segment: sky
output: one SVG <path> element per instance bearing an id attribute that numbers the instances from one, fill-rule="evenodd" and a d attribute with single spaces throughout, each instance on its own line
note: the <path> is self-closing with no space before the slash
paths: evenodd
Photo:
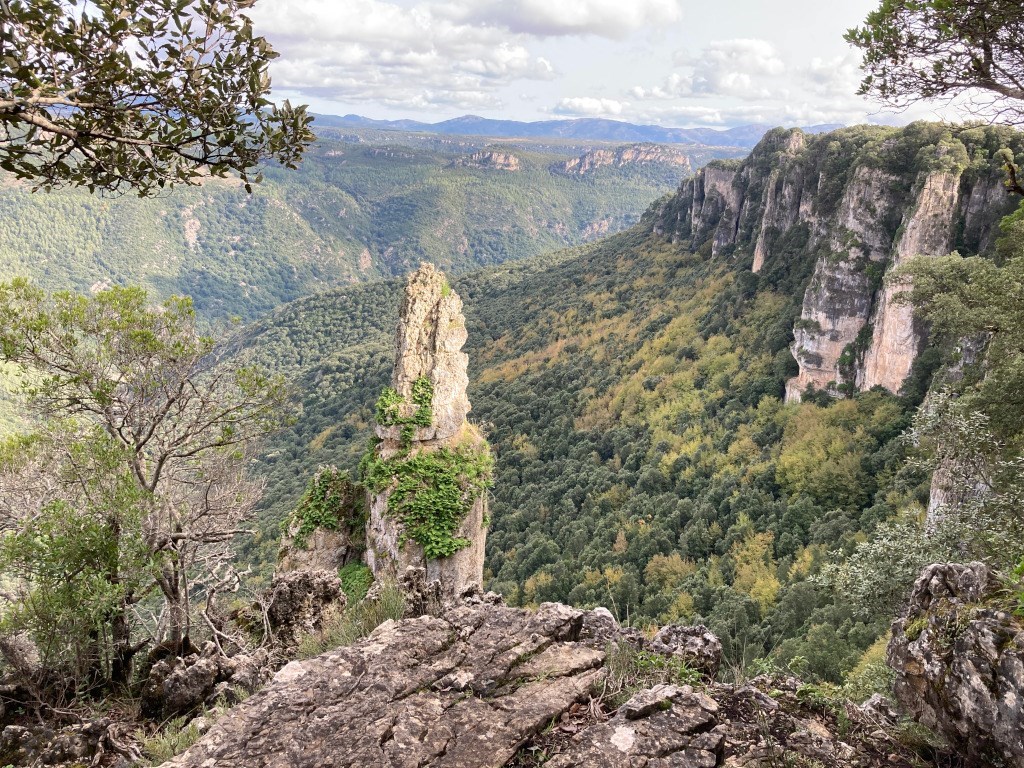
<path id="1" fill-rule="evenodd" d="M 274 97 L 309 104 L 313 112 L 438 121 L 470 113 L 498 119 L 537 120 L 579 117 L 600 117 L 668 126 L 725 128 L 754 123 L 789 125 L 880 123 L 895 124 L 947 116 L 935 108 L 920 105 L 907 112 L 894 112 L 855 94 L 860 80 L 859 55 L 842 39 L 845 30 L 860 23 L 880 0 L 525 0 L 260 0 L 250 12 L 257 29 L 281 54 L 271 67 Z"/>

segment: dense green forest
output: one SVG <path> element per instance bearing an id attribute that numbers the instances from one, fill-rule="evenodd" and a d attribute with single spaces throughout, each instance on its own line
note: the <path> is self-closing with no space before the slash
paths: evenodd
<path id="1" fill-rule="evenodd" d="M 651 200 L 675 187 L 688 169 L 669 161 L 601 168 L 582 176 L 558 172 L 567 148 L 501 147 L 520 161 L 516 171 L 465 162 L 483 143 L 451 137 L 414 147 L 392 143 L 371 143 L 354 134 L 348 142 L 321 139 L 311 150 L 298 171 L 266 168 L 267 179 L 249 196 L 238 181 L 214 180 L 198 188 L 180 188 L 159 198 L 101 198 L 79 190 L 32 194 L 29 186 L 0 178 L 0 275 L 29 277 L 45 288 L 87 291 L 111 284 L 140 284 L 157 296 L 189 294 L 203 317 L 252 319 L 289 300 L 329 288 L 403 272 L 426 258 L 454 271 L 514 260 L 584 241 L 631 225 Z M 734 149 L 680 148 L 695 168 L 712 157 L 739 153 Z"/>
<path id="2" fill-rule="evenodd" d="M 230 318 L 252 320 L 288 301 L 339 286 L 401 274 L 426 258 L 453 272 L 525 258 L 620 230 L 635 222 L 650 200 L 675 188 L 688 168 L 676 164 L 683 155 L 695 169 L 713 158 L 743 153 L 736 148 L 674 147 L 666 152 L 676 160 L 600 167 L 582 176 L 560 171 L 565 160 L 602 145 L 550 141 L 493 147 L 482 139 L 366 130 L 340 133 L 326 128 L 297 171 L 268 167 L 265 181 L 247 195 L 238 180 L 213 180 L 199 188 L 182 188 L 155 198 L 93 196 L 81 189 L 32 194 L 30 187 L 0 174 L 0 278 L 27 277 L 46 289 L 88 292 L 112 285 L 140 285 L 156 297 L 190 295 L 200 316 L 220 326 Z M 516 156 L 520 170 L 512 171 L 466 162 L 473 154 L 488 148 Z M 18 423 L 14 407 L 0 386 L 0 435 Z"/>
<path id="3" fill-rule="evenodd" d="M 802 240 L 776 250 L 759 275 L 750 272 L 750 253 L 710 259 L 710 242 L 678 242 L 652 233 L 655 205 L 638 226 L 601 242 L 455 278 L 452 285 L 464 299 L 469 330 L 472 418 L 483 427 L 498 453 L 487 561 L 488 586 L 518 605 L 553 600 L 607 606 L 632 623 L 702 620 L 725 641 L 728 658 L 736 665 L 767 657 L 820 679 L 836 680 L 881 654 L 877 641 L 892 617 L 837 596 L 819 579 L 824 568 L 843 560 L 882 523 L 919 518 L 928 500 L 929 472 L 907 458 L 910 447 L 903 438 L 925 393 L 939 353 L 922 355 L 901 396 L 878 389 L 836 401 L 822 394 L 784 406 L 784 383 L 797 369 L 788 346 L 818 251 Z M 303 402 L 297 423 L 274 440 L 259 469 L 269 477 L 261 534 L 246 551 L 249 558 L 272 560 L 278 523 L 318 466 L 330 463 L 353 471 L 368 438 L 374 400 L 389 376 L 400 283 L 395 281 L 318 295 L 289 304 L 248 329 L 243 343 L 263 365 L 288 375 Z M 942 130 L 850 129 L 809 141 L 809 161 L 836 170 L 838 188 L 864 163 L 913 176 Z M 981 164 L 987 147 L 982 141 L 972 150 Z"/>

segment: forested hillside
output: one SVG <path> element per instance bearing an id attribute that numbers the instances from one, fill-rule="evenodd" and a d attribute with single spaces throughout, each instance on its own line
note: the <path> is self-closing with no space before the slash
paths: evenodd
<path id="1" fill-rule="evenodd" d="M 158 198 L 103 198 L 80 192 L 31 193 L 28 186 L 0 178 L 0 275 L 30 277 L 46 288 L 86 291 L 111 284 L 142 284 L 158 296 L 189 294 L 204 317 L 238 316 L 249 320 L 289 300 L 328 288 L 401 273 L 424 258 L 456 271 L 517 259 L 593 239 L 633 224 L 646 206 L 710 158 L 737 154 L 740 150 L 680 146 L 636 162 L 604 165 L 586 174 L 566 174 L 561 168 L 567 153 L 583 155 L 590 146 L 537 149 L 528 144 L 491 148 L 484 141 L 449 137 L 411 146 L 393 142 L 381 145 L 353 134 L 348 142 L 320 139 L 297 172 L 267 168 L 267 180 L 248 196 L 239 183 L 216 179 L 199 188 L 181 188 Z M 494 160 L 502 155 L 511 158 L 505 166 Z"/>
<path id="2" fill-rule="evenodd" d="M 850 261 L 872 276 L 866 312 L 883 289 L 880 278 L 902 238 L 900 217 L 912 222 L 920 209 L 902 197 L 903 211 L 881 217 L 890 241 L 880 259 L 851 257 L 856 235 L 834 227 L 867 168 L 881 168 L 894 185 L 914 191 L 952 149 L 965 164 L 963 184 L 986 188 L 1001 175 L 993 149 L 1012 135 L 989 129 L 948 130 L 919 124 L 903 129 L 848 129 L 806 141 L 795 162 L 815 194 L 805 198 L 815 220 L 764 246 L 758 272 L 751 269 L 779 156 L 779 136 L 769 137 L 743 164 L 715 166 L 732 179 L 720 192 L 725 204 L 702 192 L 704 227 L 671 229 L 666 223 L 676 210 L 701 211 L 689 182 L 678 196 L 654 205 L 638 226 L 590 246 L 457 278 L 452 284 L 466 302 L 473 419 L 484 427 L 499 457 L 487 551 L 489 585 L 517 604 L 562 600 L 583 605 L 608 605 L 622 618 L 638 622 L 700 619 L 723 638 L 734 664 L 770 655 L 820 678 L 836 680 L 880 654 L 876 641 L 892 617 L 836 595 L 814 579 L 828 564 L 842 560 L 882 522 L 917 519 L 928 503 L 929 473 L 906 460 L 910 447 L 899 437 L 910 424 L 938 360 L 920 354 L 900 392 L 847 387 L 841 400 L 812 389 L 786 405 L 786 384 L 801 371 L 791 350 L 808 298 L 822 295 L 812 278 L 824 265 Z M 327 293 L 292 303 L 248 329 L 246 344 L 266 366 L 287 374 L 300 390 L 302 413 L 295 426 L 275 440 L 262 465 L 269 479 L 264 535 L 249 553 L 254 559 L 272 557 L 274 528 L 319 464 L 332 463 L 354 470 L 367 438 L 375 400 L 389 369 L 399 284 L 394 282 Z M 978 231 L 954 221 L 960 247 L 993 243 L 1004 202 L 972 223 Z M 754 207 L 726 245 L 715 246 L 715 233 L 744 194 Z"/>

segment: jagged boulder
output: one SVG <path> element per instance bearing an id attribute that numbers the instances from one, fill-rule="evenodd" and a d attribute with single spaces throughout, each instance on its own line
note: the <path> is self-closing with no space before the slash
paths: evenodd
<path id="1" fill-rule="evenodd" d="M 274 578 L 266 596 L 267 619 L 276 641 L 286 647 L 295 645 L 302 635 L 312 633 L 320 629 L 326 615 L 330 612 L 344 609 L 347 599 L 342 589 L 340 580 L 336 572 L 325 570 L 280 571 Z"/>
<path id="2" fill-rule="evenodd" d="M 181 657 L 172 656 L 159 660 L 152 666 L 142 691 L 141 706 L 143 714 L 152 719 L 159 720 L 174 716 L 197 713 L 200 708 L 221 701 L 230 704 L 237 700 L 239 691 L 253 692 L 265 679 L 270 670 L 270 660 L 266 651 L 260 650 L 252 654 L 241 654 L 231 657 L 221 654 L 211 641 L 203 647 L 200 653 Z"/>
<path id="3" fill-rule="evenodd" d="M 134 765 L 142 756 L 133 743 L 130 723 L 119 722 L 103 717 L 63 727 L 51 727 L 44 724 L 6 725 L 0 733 L 0 765 L 30 768 L 81 768 L 86 765 L 106 765 L 124 768 Z"/>
<path id="4" fill-rule="evenodd" d="M 492 463 L 489 447 L 480 432 L 465 420 L 471 406 L 466 394 L 468 357 L 460 350 L 467 338 L 461 300 L 451 288 L 442 272 L 425 263 L 408 280 L 396 335 L 396 358 L 391 387 L 383 392 L 377 404 L 376 433 L 379 440 L 364 463 L 364 481 L 368 487 L 367 563 L 377 580 L 396 581 L 411 568 L 424 570 L 427 583 L 437 582 L 445 601 L 456 597 L 472 586 L 482 586 L 485 536 L 486 498 Z"/>
<path id="5" fill-rule="evenodd" d="M 669 625 L 659 630 L 650 642 L 650 649 L 655 652 L 682 659 L 689 667 L 696 669 L 713 678 L 717 674 L 721 661 L 723 650 L 720 640 L 703 625 L 693 626 Z"/>
<path id="6" fill-rule="evenodd" d="M 992 571 L 982 562 L 966 564 L 932 564 L 922 571 L 913 589 L 906 614 L 894 622 L 887 654 L 889 664 L 896 673 L 894 692 L 901 706 L 925 725 L 940 733 L 973 764 L 1024 767 L 1024 621 L 999 607 L 996 595 L 1001 586 Z"/>
<path id="7" fill-rule="evenodd" d="M 763 679 L 739 688 L 706 680 L 700 687 L 671 681 L 638 686 L 617 705 L 605 694 L 616 685 L 609 664 L 612 643 L 631 645 L 633 633 L 622 631 L 606 611 L 583 611 L 559 604 L 543 604 L 536 612 L 493 604 L 484 596 L 476 594 L 440 615 L 386 622 L 355 645 L 284 666 L 268 686 L 225 714 L 194 747 L 165 764 L 165 768 L 298 768 L 432 766 L 479 768 L 534 765 L 650 768 L 740 766 L 765 766 L 785 755 L 804 765 L 910 768 L 901 747 L 883 733 L 867 738 L 854 713 L 844 723 L 850 734 L 840 738 L 841 725 L 833 714 L 803 703 L 796 682 Z"/>

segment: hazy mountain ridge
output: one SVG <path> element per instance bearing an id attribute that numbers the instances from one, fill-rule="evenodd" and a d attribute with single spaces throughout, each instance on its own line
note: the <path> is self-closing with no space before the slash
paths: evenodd
<path id="1" fill-rule="evenodd" d="M 623 142 L 645 142 L 679 144 L 701 144 L 707 146 L 752 148 L 773 125 L 755 124 L 725 129 L 701 128 L 670 128 L 654 125 L 642 125 L 602 118 L 579 118 L 530 122 L 492 119 L 471 115 L 467 115 L 435 123 L 430 123 L 407 119 L 395 120 L 378 120 L 351 114 L 345 116 L 316 115 L 316 126 L 321 127 L 353 127 L 412 132 L 421 132 L 504 138 L 565 138 Z M 805 133 L 822 133 L 843 127 L 837 124 L 821 124 L 801 128 Z"/>

